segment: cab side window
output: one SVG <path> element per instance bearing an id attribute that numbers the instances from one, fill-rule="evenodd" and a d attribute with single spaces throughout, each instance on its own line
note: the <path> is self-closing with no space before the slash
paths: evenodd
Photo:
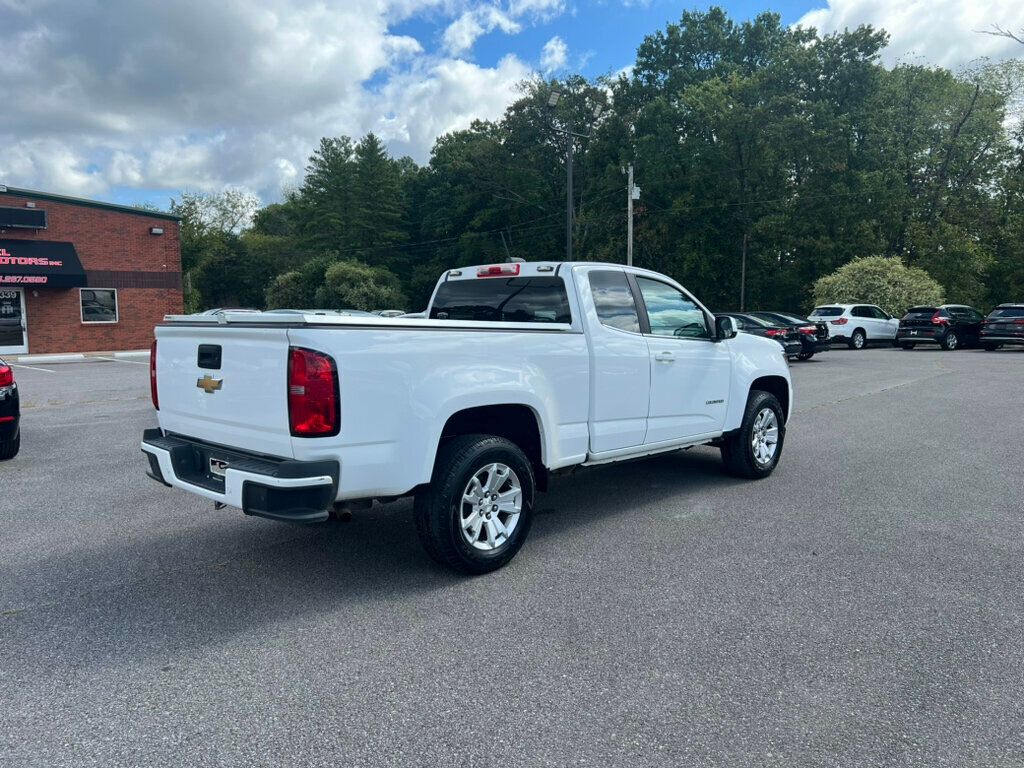
<path id="1" fill-rule="evenodd" d="M 690 338 L 710 339 L 711 335 L 705 315 L 699 306 L 689 297 L 677 289 L 662 282 L 642 277 L 636 278 L 647 311 L 651 335 Z"/>
<path id="2" fill-rule="evenodd" d="M 611 270 L 589 272 L 589 281 L 597 315 L 602 325 L 635 333 L 640 333 L 639 318 L 633 295 L 624 272 Z"/>

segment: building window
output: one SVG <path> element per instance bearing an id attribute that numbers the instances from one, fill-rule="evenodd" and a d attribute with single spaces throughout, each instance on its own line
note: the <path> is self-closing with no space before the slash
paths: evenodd
<path id="1" fill-rule="evenodd" d="M 82 323 L 87 324 L 104 323 L 109 324 L 118 322 L 117 293 L 115 289 L 81 288 L 80 293 L 81 317 Z"/>

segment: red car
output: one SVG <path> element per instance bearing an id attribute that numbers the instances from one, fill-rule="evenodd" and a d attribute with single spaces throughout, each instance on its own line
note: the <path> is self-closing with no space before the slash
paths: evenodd
<path id="1" fill-rule="evenodd" d="M 0 460 L 12 459 L 20 451 L 20 406 L 18 390 L 12 370 L 0 357 Z"/>

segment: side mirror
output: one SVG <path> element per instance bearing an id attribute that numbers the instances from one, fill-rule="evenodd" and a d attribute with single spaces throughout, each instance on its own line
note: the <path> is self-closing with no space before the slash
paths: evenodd
<path id="1" fill-rule="evenodd" d="M 716 338 L 722 340 L 734 338 L 738 333 L 738 327 L 734 318 L 729 316 L 724 316 L 715 318 Z"/>

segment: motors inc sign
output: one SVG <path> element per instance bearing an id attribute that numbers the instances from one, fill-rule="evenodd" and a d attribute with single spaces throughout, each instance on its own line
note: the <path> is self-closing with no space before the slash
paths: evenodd
<path id="1" fill-rule="evenodd" d="M 0 240 L 0 286 L 30 285 L 40 287 L 67 288 L 86 286 L 84 270 L 73 245 L 68 242 Z"/>

